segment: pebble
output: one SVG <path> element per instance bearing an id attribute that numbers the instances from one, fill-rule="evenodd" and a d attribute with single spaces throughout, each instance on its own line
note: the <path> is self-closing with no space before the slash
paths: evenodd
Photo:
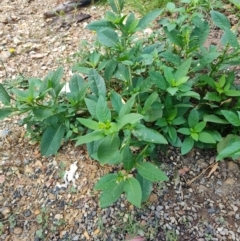
<path id="1" fill-rule="evenodd" d="M 23 231 L 21 227 L 14 227 L 13 233 L 17 235 L 20 235 Z"/>
<path id="2" fill-rule="evenodd" d="M 28 210 L 25 210 L 23 214 L 24 214 L 25 217 L 27 217 L 31 216 L 32 213 L 31 210 L 27 209 Z"/>

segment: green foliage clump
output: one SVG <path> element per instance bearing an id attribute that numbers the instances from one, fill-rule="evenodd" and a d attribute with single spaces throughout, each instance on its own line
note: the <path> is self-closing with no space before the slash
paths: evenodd
<path id="1" fill-rule="evenodd" d="M 69 91 L 62 93 L 64 84 L 60 82 L 63 74 L 62 68 L 50 73 L 44 80 L 29 79 L 27 89 L 23 90 L 15 88 L 7 92 L 1 83 L 0 88 L 0 99 L 4 106 L 0 111 L 1 120 L 11 114 L 28 113 L 23 120 L 32 136 L 40 138 L 42 155 L 48 156 L 56 153 L 64 140 L 75 140 L 77 145 L 87 144 L 87 149 L 90 156 L 102 164 L 118 165 L 120 171 L 103 176 L 95 185 L 95 190 L 101 190 L 100 203 L 101 207 L 106 207 L 117 201 L 123 192 L 130 203 L 138 207 L 147 200 L 151 192 L 153 182 L 166 181 L 168 177 L 153 162 L 156 158 L 158 149 L 168 145 L 180 148 L 182 156 L 186 154 L 194 148 L 217 148 L 219 161 L 227 157 L 237 158 L 240 154 L 240 138 L 239 134 L 240 118 L 239 86 L 235 82 L 234 66 L 240 64 L 240 47 L 236 34 L 232 30 L 228 18 L 221 13 L 213 10 L 210 11 L 212 21 L 223 33 L 221 40 L 222 46 L 218 48 L 212 45 L 206 47 L 205 43 L 209 35 L 210 26 L 203 14 L 189 11 L 187 7 L 177 8 L 174 3 L 168 3 L 165 8 L 155 9 L 138 20 L 133 13 L 122 15 L 124 2 L 120 0 L 109 0 L 112 11 L 107 11 L 104 19 L 90 23 L 87 28 L 96 33 L 97 40 L 85 57 L 73 67 L 73 70 L 87 75 L 86 81 L 78 74 L 73 75 L 69 83 Z M 150 34 L 145 30 L 152 21 L 162 16 L 158 23 L 160 28 Z"/>

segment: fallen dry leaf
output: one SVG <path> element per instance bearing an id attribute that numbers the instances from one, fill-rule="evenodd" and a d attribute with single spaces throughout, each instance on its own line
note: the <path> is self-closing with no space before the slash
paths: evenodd
<path id="1" fill-rule="evenodd" d="M 90 238 L 88 232 L 85 230 L 84 235 L 88 241 Z"/>
<path id="2" fill-rule="evenodd" d="M 145 237 L 139 236 L 132 237 L 132 239 L 127 233 L 126 237 L 126 241 L 146 241 Z"/>
<path id="3" fill-rule="evenodd" d="M 212 167 L 207 177 L 208 179 L 212 174 L 212 172 L 213 174 L 216 170 L 218 166 L 218 163 L 220 162 L 216 162 Z"/>
<path id="4" fill-rule="evenodd" d="M 5 175 L 0 175 L 0 184 L 2 184 L 5 180 Z"/>
<path id="5" fill-rule="evenodd" d="M 178 170 L 179 175 L 184 175 L 191 170 L 189 168 L 184 166 L 183 168 Z"/>

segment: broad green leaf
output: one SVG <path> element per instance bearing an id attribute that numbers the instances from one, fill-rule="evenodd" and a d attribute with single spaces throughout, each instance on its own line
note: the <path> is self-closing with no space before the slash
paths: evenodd
<path id="1" fill-rule="evenodd" d="M 235 97 L 240 96 L 240 91 L 239 90 L 235 90 L 232 89 L 224 91 L 224 93 L 227 97 L 228 96 L 234 97 L 237 96 Z"/>
<path id="2" fill-rule="evenodd" d="M 10 101 L 11 99 L 7 92 L 1 83 L 0 84 L 0 101 L 5 105 L 11 104 L 10 103 Z"/>
<path id="3" fill-rule="evenodd" d="M 124 6 L 124 1 L 122 0 L 110 0 L 108 1 L 111 8 L 115 13 L 120 14 L 121 14 Z"/>
<path id="4" fill-rule="evenodd" d="M 210 13 L 213 21 L 215 25 L 224 30 L 226 29 L 230 29 L 231 27 L 229 19 L 224 15 L 222 13 L 212 10 L 211 9 Z"/>
<path id="5" fill-rule="evenodd" d="M 167 36 L 167 37 L 172 43 L 181 47 L 185 46 L 184 45 L 184 41 L 183 38 L 180 33 L 181 32 L 179 32 L 176 30 L 175 29 L 171 31 L 169 31 L 167 27 L 164 27 L 164 31 Z"/>
<path id="6" fill-rule="evenodd" d="M 85 27 L 93 31 L 101 31 L 107 28 L 114 28 L 114 24 L 109 21 L 103 20 L 100 20 L 92 22 Z"/>
<path id="7" fill-rule="evenodd" d="M 223 88 L 226 82 L 226 76 L 224 75 L 223 74 L 220 78 L 218 83 L 221 88 Z"/>
<path id="8" fill-rule="evenodd" d="M 137 166 L 138 173 L 144 178 L 152 182 L 164 181 L 168 181 L 168 178 L 165 173 L 161 170 L 155 165 L 151 163 L 145 162 L 140 162 L 142 163 L 138 163 Z"/>
<path id="9" fill-rule="evenodd" d="M 178 116 L 178 117 L 172 120 L 172 125 L 180 125 L 185 123 L 187 121 L 182 117 Z"/>
<path id="10" fill-rule="evenodd" d="M 179 88 L 177 87 L 169 87 L 168 86 L 167 91 L 171 96 L 173 96 L 178 92 Z"/>
<path id="11" fill-rule="evenodd" d="M 106 123 L 107 121 L 111 121 L 111 112 L 107 105 L 107 103 L 104 98 L 103 96 L 100 96 L 97 103 L 96 108 L 96 113 L 97 119 L 101 122 Z"/>
<path id="12" fill-rule="evenodd" d="M 239 47 L 239 43 L 236 35 L 229 29 L 225 29 L 225 32 L 226 38 L 231 47 L 236 48 L 238 48 Z"/>
<path id="13" fill-rule="evenodd" d="M 207 92 L 204 98 L 202 99 L 206 100 L 220 102 L 221 100 L 221 98 L 218 93 L 214 92 Z"/>
<path id="14" fill-rule="evenodd" d="M 125 125 L 130 124 L 132 125 L 138 123 L 142 118 L 143 120 L 144 116 L 137 113 L 132 113 L 124 115 L 122 118 L 120 118 L 117 124 L 117 126 L 119 130 L 123 128 Z"/>
<path id="15" fill-rule="evenodd" d="M 137 126 L 132 130 L 132 134 L 136 137 L 141 141 L 146 141 L 146 142 L 162 144 L 167 144 L 167 141 L 163 135 L 162 135 L 157 131 L 153 129 L 148 128 L 144 126 Z"/>
<path id="16" fill-rule="evenodd" d="M 101 193 L 100 198 L 100 204 L 101 208 L 105 208 L 109 206 L 113 203 L 118 200 L 119 196 L 120 197 L 124 190 L 124 183 L 125 182 L 121 181 L 117 183 L 116 184 L 115 186 L 105 190 Z"/>
<path id="17" fill-rule="evenodd" d="M 149 72 L 150 76 L 150 77 L 154 84 L 156 84 L 156 86 L 162 90 L 166 90 L 168 85 L 167 84 L 165 79 L 159 71 L 151 71 Z"/>
<path id="18" fill-rule="evenodd" d="M 120 140 L 118 136 L 118 134 L 111 134 L 113 135 L 106 136 L 101 142 L 98 147 L 97 155 L 100 163 L 103 164 L 107 163 L 111 160 L 115 153 L 119 148 L 120 144 Z"/>
<path id="19" fill-rule="evenodd" d="M 77 139 L 76 146 L 89 143 L 95 141 L 99 140 L 104 138 L 106 136 L 103 133 L 103 131 L 95 131 L 93 132 L 92 132 L 86 135 L 78 137 Z"/>
<path id="20" fill-rule="evenodd" d="M 163 127 L 168 125 L 168 123 L 166 119 L 167 118 L 160 118 L 160 120 L 159 118 L 155 124 L 158 126 Z"/>
<path id="21" fill-rule="evenodd" d="M 168 129 L 168 134 L 169 136 L 172 140 L 174 143 L 177 139 L 177 132 L 176 130 L 173 126 L 169 126 Z"/>
<path id="22" fill-rule="evenodd" d="M 170 85 L 174 87 L 175 85 L 175 81 L 176 83 L 174 76 L 172 72 L 172 68 L 168 67 L 165 67 L 164 70 L 164 76 L 167 81 Z"/>
<path id="23" fill-rule="evenodd" d="M 113 90 L 111 92 L 111 103 L 114 109 L 117 113 L 119 113 L 123 105 L 123 103 L 121 95 L 120 95 Z"/>
<path id="24" fill-rule="evenodd" d="M 106 91 L 107 93 L 106 88 L 105 82 L 104 80 L 101 76 L 96 70 L 92 69 L 91 69 L 89 73 L 89 81 L 92 82 L 90 87 L 93 93 L 97 96 L 101 96 L 105 97 L 106 95 Z"/>
<path id="25" fill-rule="evenodd" d="M 210 28 L 208 22 L 206 21 L 203 22 L 200 18 L 197 18 L 196 21 L 197 24 L 202 23 L 202 26 L 198 26 L 194 28 L 190 36 L 189 47 L 189 48 L 191 52 L 198 48 L 202 46 L 206 40 L 209 34 L 210 30 Z"/>
<path id="26" fill-rule="evenodd" d="M 189 114 L 188 119 L 188 123 L 190 128 L 193 128 L 198 124 L 199 120 L 199 114 L 197 110 L 196 109 L 192 109 Z"/>
<path id="27" fill-rule="evenodd" d="M 140 20 L 136 19 L 134 13 L 130 13 L 128 16 L 127 21 L 126 19 L 125 29 L 127 30 L 124 30 L 130 34 L 134 33 L 135 32 L 136 32 L 139 21 Z"/>
<path id="28" fill-rule="evenodd" d="M 178 91 L 177 96 L 180 97 L 190 97 L 200 100 L 200 96 L 197 92 L 193 91 L 189 91 L 185 92 L 181 92 L 183 93 L 179 92 Z"/>
<path id="29" fill-rule="evenodd" d="M 193 128 L 195 132 L 199 132 L 198 133 L 202 131 L 205 127 L 206 126 L 206 122 L 204 121 L 200 121 L 202 122 L 197 123 L 195 127 Z"/>
<path id="30" fill-rule="evenodd" d="M 77 65 L 76 63 L 72 68 L 72 71 L 75 72 L 76 71 L 83 74 L 88 75 L 91 69 L 92 68 Z"/>
<path id="31" fill-rule="evenodd" d="M 212 135 L 209 133 L 205 131 L 200 133 L 199 134 L 199 141 L 204 142 L 202 143 L 207 143 L 212 144 L 216 143 L 216 142 Z"/>
<path id="32" fill-rule="evenodd" d="M 121 64 L 118 64 L 116 72 L 115 71 L 115 76 L 116 78 L 125 82 L 129 82 L 130 78 L 131 78 L 130 73 L 128 67 L 123 64 L 119 63 Z"/>
<path id="33" fill-rule="evenodd" d="M 116 151 L 114 155 L 108 163 L 110 165 L 121 165 L 122 161 L 120 151 L 118 151 L 120 150 Z"/>
<path id="34" fill-rule="evenodd" d="M 208 85 L 214 89 L 216 88 L 216 87 L 215 83 L 213 79 L 206 75 L 202 75 L 201 77 L 200 75 L 200 80 L 202 80 L 208 84 Z"/>
<path id="35" fill-rule="evenodd" d="M 159 55 L 165 59 L 167 61 L 177 66 L 179 66 L 181 63 L 181 59 L 178 55 L 174 54 L 173 53 L 169 51 L 166 51 L 159 54 Z"/>
<path id="36" fill-rule="evenodd" d="M 228 122 L 234 126 L 240 126 L 240 120 L 237 114 L 236 114 L 232 111 L 222 110 L 221 112 L 228 121 Z"/>
<path id="37" fill-rule="evenodd" d="M 84 86 L 85 82 L 85 80 L 78 74 L 74 74 L 71 78 L 70 82 L 69 83 L 69 87 L 71 91 L 72 92 L 76 92 L 80 91 L 83 86 Z"/>
<path id="38" fill-rule="evenodd" d="M 94 130 L 98 130 L 99 128 L 99 123 L 90 119 L 82 118 L 77 118 L 78 121 L 82 124 L 90 129 Z"/>
<path id="39" fill-rule="evenodd" d="M 194 132 L 192 133 L 190 134 L 192 135 L 190 135 L 193 140 L 198 141 L 199 139 L 199 134 Z"/>
<path id="40" fill-rule="evenodd" d="M 11 108 L 1 108 L 0 111 L 0 120 L 1 120 L 7 117 L 13 113 L 15 112 L 15 110 Z"/>
<path id="41" fill-rule="evenodd" d="M 129 100 L 124 104 L 123 104 L 119 113 L 119 118 L 123 118 L 122 117 L 130 112 L 135 102 L 135 98 L 138 93 L 134 93 L 136 94 L 133 94 Z"/>
<path id="42" fill-rule="evenodd" d="M 147 201 L 152 191 L 153 187 L 152 188 L 153 183 L 150 181 L 141 176 L 139 173 L 137 173 L 136 178 L 139 182 L 141 186 L 142 192 L 142 200 L 140 201 L 144 202 Z"/>
<path id="43" fill-rule="evenodd" d="M 181 155 L 184 155 L 191 151 L 191 149 L 192 149 L 194 145 L 194 140 L 190 137 L 192 136 L 189 136 L 185 138 L 182 144 L 181 149 Z"/>
<path id="44" fill-rule="evenodd" d="M 235 5 L 238 9 L 239 11 L 240 9 L 240 1 L 238 0 L 228 0 Z"/>
<path id="45" fill-rule="evenodd" d="M 61 78 L 62 80 L 63 72 L 64 72 L 62 67 L 59 67 L 53 74 L 50 81 L 51 82 L 51 86 L 54 90 L 56 96 L 58 96 L 58 95 L 60 92 L 64 84 L 62 84 L 64 83 L 60 84 Z"/>
<path id="46" fill-rule="evenodd" d="M 104 29 L 104 30 L 97 32 L 98 39 L 101 44 L 108 47 L 115 47 L 119 45 L 120 43 L 119 38 L 117 34 L 114 30 L 110 29 Z"/>
<path id="47" fill-rule="evenodd" d="M 37 117 L 38 120 L 42 121 L 51 116 L 54 114 L 53 111 L 53 109 L 44 107 L 41 108 L 40 106 L 39 108 L 37 108 L 33 110 L 33 114 Z"/>
<path id="48" fill-rule="evenodd" d="M 101 55 L 101 54 L 96 51 L 93 51 L 89 56 L 89 61 L 92 67 L 95 68 L 96 68 L 99 62 Z"/>
<path id="49" fill-rule="evenodd" d="M 142 194 L 142 190 L 140 184 L 138 180 L 134 178 L 128 178 L 124 183 L 124 190 L 126 194 L 127 200 L 135 206 L 139 208 L 141 207 Z"/>
<path id="50" fill-rule="evenodd" d="M 134 166 L 134 161 L 132 152 L 129 146 L 127 144 L 123 149 L 121 153 L 122 157 L 122 161 L 124 168 L 128 171 L 130 171 Z"/>
<path id="51" fill-rule="evenodd" d="M 179 89 L 184 92 L 186 91 L 184 90 L 188 90 L 192 89 L 188 86 L 182 84 L 184 84 L 188 81 L 189 77 L 187 76 L 185 76 L 179 79 L 176 78 L 176 81 L 175 86 L 179 86 L 181 88 L 185 88 L 182 90 L 183 89 Z"/>
<path id="52" fill-rule="evenodd" d="M 115 186 L 117 182 L 117 180 L 118 174 L 112 173 L 114 174 L 109 174 L 105 175 L 98 180 L 94 187 L 94 190 L 103 190 L 111 188 Z"/>
<path id="53" fill-rule="evenodd" d="M 103 75 L 105 80 L 110 81 L 116 69 L 118 62 L 112 59 L 108 60 L 104 70 L 104 75 Z"/>
<path id="54" fill-rule="evenodd" d="M 221 139 L 217 145 L 217 152 L 219 153 L 224 149 L 229 146 L 233 143 L 238 142 L 236 141 L 240 141 L 240 136 L 238 136 L 234 134 L 228 134 L 227 136 Z"/>
<path id="55" fill-rule="evenodd" d="M 186 135 L 190 135 L 191 133 L 190 129 L 188 128 L 181 128 L 177 130 L 179 133 Z"/>
<path id="56" fill-rule="evenodd" d="M 87 98 L 83 99 L 85 100 L 85 103 L 89 112 L 93 118 L 96 118 L 96 109 L 97 103 L 93 100 Z"/>
<path id="57" fill-rule="evenodd" d="M 170 110 L 169 111 L 167 115 L 167 117 L 168 121 L 172 121 L 177 115 L 178 114 L 177 111 L 178 113 L 177 108 L 173 108 Z"/>
<path id="58" fill-rule="evenodd" d="M 16 95 L 16 99 L 21 102 L 21 101 L 24 102 L 28 101 L 29 99 L 28 91 L 24 91 L 19 89 L 13 89 L 12 92 Z"/>
<path id="59" fill-rule="evenodd" d="M 156 91 L 152 93 L 147 99 L 144 104 L 143 110 L 145 111 L 149 110 L 153 103 L 154 103 L 158 96 L 158 94 Z"/>
<path id="60" fill-rule="evenodd" d="M 192 59 L 190 58 L 186 60 L 179 66 L 178 66 L 177 70 L 174 74 L 175 79 L 178 80 L 179 80 L 187 75 L 189 71 L 189 69 L 191 65 Z"/>
<path id="61" fill-rule="evenodd" d="M 44 132 L 42 137 L 40 146 L 41 152 L 42 155 L 47 157 L 53 154 L 56 154 L 61 145 L 62 140 L 65 132 L 65 127 L 62 123 L 60 126 L 56 127 L 48 126 Z"/>
<path id="62" fill-rule="evenodd" d="M 205 54 L 201 60 L 200 61 L 200 65 L 204 65 L 205 67 L 205 65 L 213 62 L 220 54 L 221 53 L 215 52 L 212 52 Z"/>
<path id="63" fill-rule="evenodd" d="M 156 121 L 160 118 L 162 118 L 163 110 L 162 112 L 163 107 L 163 103 L 162 105 L 160 102 L 155 102 L 151 108 L 144 114 L 144 120 L 147 122 L 152 122 Z"/>
<path id="64" fill-rule="evenodd" d="M 225 158 L 234 156 L 236 153 L 240 153 L 240 141 L 236 141 L 238 142 L 235 142 L 231 144 L 224 149 L 218 154 L 216 159 L 217 161 L 219 160 L 223 160 Z"/>
<path id="65" fill-rule="evenodd" d="M 168 2 L 166 6 L 166 9 L 171 12 L 176 8 L 175 4 L 171 2 Z"/>
<path id="66" fill-rule="evenodd" d="M 163 9 L 157 9 L 153 10 L 152 12 L 150 12 L 144 16 L 140 19 L 138 24 L 137 29 L 142 30 L 144 29 L 155 19 L 163 12 Z"/>

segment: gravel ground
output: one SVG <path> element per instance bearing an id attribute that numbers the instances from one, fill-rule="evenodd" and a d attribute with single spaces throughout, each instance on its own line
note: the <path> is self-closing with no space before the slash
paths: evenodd
<path id="1" fill-rule="evenodd" d="M 159 163 L 168 175 L 170 181 L 164 184 L 160 183 L 156 185 L 149 199 L 140 210 L 127 203 L 123 195 L 111 208 L 99 209 L 98 198 L 98 193 L 93 191 L 93 186 L 99 177 L 113 170 L 110 166 L 104 167 L 89 159 L 84 148 L 80 147 L 74 147 L 74 143 L 65 144 L 56 156 L 49 158 L 40 157 L 39 146 L 29 141 L 25 136 L 25 129 L 19 123 L 19 117 L 0 121 L 0 224 L 0 240 L 12 241 L 63 240 L 83 241 L 87 240 L 106 241 L 131 240 L 131 237 L 143 236 L 131 241 L 153 240 L 180 241 L 240 240 L 240 159 L 235 162 L 225 161 L 215 165 L 215 153 L 194 150 L 183 158 L 176 149 L 169 150 L 167 154 L 159 153 Z M 90 40 L 92 33 L 84 29 L 86 23 L 102 17 L 105 8 L 92 6 L 80 10 L 93 16 L 82 23 L 74 24 L 68 28 L 61 28 L 57 25 L 51 26 L 49 22 L 43 19 L 43 13 L 52 9 L 60 3 L 56 0 L 34 1 L 14 0 L 16 1 L 2 0 L 0 12 L 0 83 L 7 78 L 18 79 L 18 75 L 44 77 L 49 70 L 54 70 L 60 63 L 65 69 L 65 80 L 71 75 L 69 59 L 78 48 L 79 40 Z M 76 187 L 71 183 L 65 188 L 58 189 L 57 185 L 63 183 L 63 173 L 68 170 L 74 162 L 77 166 L 77 172 L 79 176 L 76 180 Z M 13 54 L 8 53 L 11 48 L 16 52 Z M 210 175 L 213 168 L 217 169 Z"/>

